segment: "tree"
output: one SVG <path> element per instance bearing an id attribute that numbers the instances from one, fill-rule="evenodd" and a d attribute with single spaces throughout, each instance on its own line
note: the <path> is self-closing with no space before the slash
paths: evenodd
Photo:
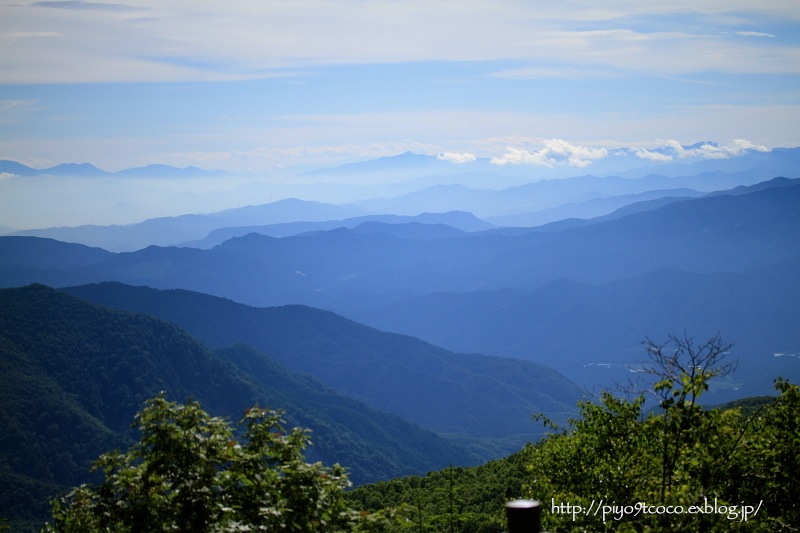
<path id="1" fill-rule="evenodd" d="M 649 532 L 698 531 L 797 532 L 800 521 L 800 484 L 795 479 L 800 466 L 800 387 L 776 379 L 777 396 L 758 398 L 757 406 L 744 413 L 736 405 L 704 409 L 699 402 L 711 379 L 724 374 L 734 366 L 726 361 L 728 346 L 718 335 L 699 345 L 687 337 L 672 337 L 664 343 L 645 342 L 652 352 L 650 371 L 656 378 L 652 392 L 661 400 L 660 410 L 646 407 L 644 392 L 632 397 L 619 397 L 605 391 L 598 402 L 580 402 L 578 415 L 565 430 L 557 429 L 542 416 L 536 416 L 554 430 L 544 439 L 511 456 L 474 468 L 452 468 L 420 477 L 398 479 L 361 487 L 347 494 L 353 504 L 371 510 L 394 506 L 407 520 L 389 531 L 449 533 L 451 522 L 459 532 L 488 533 L 502 530 L 506 520 L 502 514 L 503 502 L 522 497 L 541 501 L 543 531 L 594 531 Z"/>
<path id="2" fill-rule="evenodd" d="M 682 338 L 673 334 L 665 342 L 657 343 L 648 338 L 644 342 L 646 352 L 652 363 L 645 368 L 645 372 L 657 377 L 658 381 L 655 386 L 655 390 L 662 398 L 661 406 L 680 405 L 694 406 L 698 397 L 708 389 L 709 380 L 715 377 L 723 377 L 735 371 L 737 362 L 724 362 L 733 344 L 725 342 L 719 334 L 712 337 L 701 345 L 696 345 L 695 340 L 685 334 Z"/>
<path id="3" fill-rule="evenodd" d="M 600 403 L 582 402 L 578 419 L 571 422 L 571 431 L 551 435 L 530 448 L 529 482 L 525 495 L 544 501 L 543 528 L 554 531 L 791 531 L 800 521 L 800 489 L 793 476 L 800 466 L 800 389 L 782 380 L 775 381 L 780 396 L 747 417 L 738 409 L 704 409 L 697 400 L 709 387 L 709 379 L 730 373 L 736 364 L 725 361 L 729 347 L 718 335 L 699 345 L 688 337 L 671 336 L 667 342 L 658 344 L 648 340 L 644 343 L 652 364 L 646 370 L 657 378 L 652 391 L 660 398 L 661 412 L 643 412 L 644 395 L 628 401 L 603 392 Z"/>
<path id="4" fill-rule="evenodd" d="M 140 433 L 140 440 L 126 452 L 112 452 L 102 455 L 94 467 L 104 477 L 98 485 L 82 485 L 53 503 L 53 520 L 43 531 L 89 533 L 103 531 L 139 533 L 175 531 L 209 532 L 266 531 L 299 533 L 352 531 L 370 526 L 345 504 L 344 491 L 349 482 L 342 466 L 325 467 L 320 463 L 309 464 L 304 461 L 303 451 L 310 441 L 307 431 L 297 428 L 285 433 L 279 412 L 255 408 L 246 411 L 243 418 L 244 437 L 241 443 L 235 439 L 233 427 L 225 420 L 208 415 L 196 402 L 181 404 L 168 401 L 162 396 L 149 400 L 133 423 Z"/>
<path id="5" fill-rule="evenodd" d="M 662 437 L 661 479 L 660 500 L 664 500 L 667 492 L 671 489 L 677 462 L 686 448 L 699 438 L 707 438 L 709 412 L 701 409 L 697 402 L 698 397 L 709 388 L 709 382 L 712 378 L 725 376 L 735 371 L 736 363 L 724 361 L 732 345 L 724 342 L 719 333 L 699 346 L 685 334 L 682 338 L 672 334 L 667 341 L 659 344 L 647 338 L 644 345 L 652 364 L 644 369 L 646 373 L 656 376 L 654 391 L 660 398 L 660 406 L 663 411 L 663 417 L 652 422 Z"/>
<path id="6" fill-rule="evenodd" d="M 754 501 L 763 500 L 767 520 L 772 531 L 796 532 L 800 523 L 800 484 L 796 479 L 800 466 L 800 387 L 779 378 L 775 383 L 780 396 L 748 417 L 745 429 L 737 435 L 737 447 L 746 457 L 746 461 L 735 463 L 729 477 L 735 481 L 732 487 L 732 501 Z"/>

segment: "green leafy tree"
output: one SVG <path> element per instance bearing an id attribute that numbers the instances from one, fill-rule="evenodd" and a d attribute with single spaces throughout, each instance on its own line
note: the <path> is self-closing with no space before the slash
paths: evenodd
<path id="1" fill-rule="evenodd" d="M 746 429 L 736 435 L 737 450 L 743 459 L 732 463 L 729 473 L 733 501 L 763 501 L 765 520 L 774 531 L 798 531 L 800 522 L 800 485 L 797 481 L 797 474 L 800 470 L 800 386 L 778 379 L 775 388 L 781 393 L 772 403 L 761 408 L 746 419 Z"/>
<path id="2" fill-rule="evenodd" d="M 739 409 L 704 409 L 697 400 L 709 387 L 710 379 L 730 373 L 735 365 L 725 361 L 729 346 L 717 336 L 698 346 L 690 337 L 673 337 L 660 345 L 649 340 L 644 344 L 653 364 L 647 370 L 656 377 L 653 391 L 659 399 L 660 411 L 644 413 L 644 394 L 629 401 L 604 392 L 599 403 L 580 403 L 580 417 L 572 422 L 571 430 L 552 435 L 530 448 L 529 480 L 525 495 L 545 501 L 544 528 L 553 531 L 791 531 L 800 521 L 800 494 L 792 473 L 800 467 L 800 393 L 797 386 L 778 380 L 776 386 L 781 395 L 746 417 Z"/>
<path id="3" fill-rule="evenodd" d="M 709 380 L 727 375 L 735 370 L 736 363 L 723 361 L 732 345 L 724 342 L 719 334 L 700 345 L 696 345 L 693 339 L 685 335 L 681 337 L 672 334 L 667 341 L 659 344 L 647 338 L 644 348 L 653 363 L 645 370 L 657 378 L 653 391 L 661 398 L 659 403 L 664 416 L 652 420 L 650 424 L 662 438 L 661 455 L 661 484 L 659 498 L 662 502 L 672 486 L 677 465 L 687 449 L 691 449 L 699 439 L 708 439 L 718 425 L 709 419 L 714 413 L 702 409 L 696 401 L 709 387 Z"/>
<path id="4" fill-rule="evenodd" d="M 244 435 L 241 442 L 234 437 L 234 430 L 226 420 L 208 415 L 196 402 L 181 404 L 170 402 L 160 396 L 149 401 L 134 421 L 142 437 L 129 451 L 103 454 L 94 467 L 104 476 L 100 484 L 80 486 L 53 503 L 53 521 L 45 526 L 45 532 L 98 532 L 141 533 L 175 531 L 210 532 L 256 531 L 287 532 L 331 532 L 365 530 L 376 527 L 381 516 L 363 516 L 351 510 L 344 499 L 344 490 L 349 484 L 344 469 L 337 465 L 326 467 L 319 463 L 309 464 L 304 461 L 303 451 L 310 442 L 307 432 L 297 428 L 285 433 L 278 412 L 255 408 L 249 409 L 243 417 Z"/>
<path id="5" fill-rule="evenodd" d="M 761 398 L 744 412 L 737 407 L 705 408 L 698 402 L 710 381 L 732 367 L 725 360 L 726 344 L 713 337 L 710 343 L 696 344 L 684 336 L 678 343 L 649 344 L 667 358 L 654 358 L 651 369 L 657 378 L 651 392 L 660 400 L 654 410 L 646 406 L 644 394 L 622 398 L 606 391 L 597 402 L 579 403 L 579 414 L 564 431 L 550 424 L 553 431 L 548 437 L 506 458 L 473 468 L 451 468 L 421 477 L 402 478 L 362 487 L 347 493 L 352 505 L 372 511 L 391 508 L 406 519 L 383 531 L 492 533 L 503 530 L 504 524 L 503 502 L 523 496 L 543 502 L 542 529 L 551 532 L 577 531 L 670 532 L 676 531 L 747 532 L 797 531 L 800 520 L 800 485 L 795 480 L 800 464 L 800 387 L 777 379 L 778 396 Z M 568 503 L 574 507 L 553 508 Z"/>

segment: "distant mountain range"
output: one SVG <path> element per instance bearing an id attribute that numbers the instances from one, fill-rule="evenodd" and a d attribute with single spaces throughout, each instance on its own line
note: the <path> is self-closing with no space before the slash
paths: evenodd
<path id="1" fill-rule="evenodd" d="M 42 176 L 87 177 L 111 177 L 115 176 L 126 177 L 147 177 L 156 178 L 173 177 L 177 178 L 184 177 L 192 177 L 218 175 L 227 174 L 221 171 L 208 171 L 192 166 L 181 168 L 159 164 L 153 164 L 142 167 L 131 168 L 113 172 L 103 170 L 89 163 L 67 163 L 41 169 L 36 169 L 14 161 L 6 160 L 0 160 L 0 174 L 5 173 L 23 177 Z"/>
<path id="2" fill-rule="evenodd" d="M 185 246 L 199 248 L 210 248 L 231 238 L 256 233 L 276 237 L 282 237 L 346 227 L 351 228 L 367 222 L 440 224 L 463 231 L 477 231 L 495 227 L 467 213 L 461 212 L 420 214 L 416 216 L 378 215 L 357 215 L 363 211 L 350 207 L 291 199 L 287 199 L 269 204 L 232 209 L 208 215 L 185 215 L 152 219 L 139 223 L 127 225 L 64 227 L 11 232 L 15 236 L 37 236 L 102 248 L 116 252 L 135 251 L 152 245 L 163 246 Z M 298 218 L 296 222 L 284 222 Z"/>
<path id="3" fill-rule="evenodd" d="M 774 148 L 770 150 L 751 149 L 728 152 L 717 143 L 706 141 L 682 147 L 678 151 L 674 145 L 651 149 L 649 153 L 662 155 L 661 162 L 642 156 L 642 150 L 622 147 L 609 152 L 605 158 L 596 159 L 591 162 L 591 173 L 596 176 L 620 176 L 628 178 L 640 178 L 650 174 L 672 177 L 689 176 L 703 173 L 718 172 L 732 174 L 750 171 L 764 174 L 796 176 L 798 159 L 800 152 L 797 148 Z M 523 178 L 525 182 L 575 177 L 575 167 L 564 165 L 537 166 L 508 164 L 498 164 L 487 158 L 451 158 L 446 154 L 426 155 L 407 152 L 402 154 L 304 172 L 303 176 L 326 177 L 362 174 L 381 176 L 405 177 L 430 185 L 429 179 L 434 176 L 457 176 L 462 184 L 483 182 L 492 183 L 488 177 L 511 176 Z M 699 154 L 703 147 L 712 147 L 710 151 L 715 152 L 716 157 L 706 158 Z M 475 176 L 479 180 L 473 181 L 468 176 Z"/>
<path id="4" fill-rule="evenodd" d="M 672 161 L 657 163 L 641 157 L 641 151 L 620 149 L 582 169 L 559 163 L 551 166 L 496 164 L 487 159 L 453 158 L 454 154 L 426 155 L 408 153 L 308 172 L 297 169 L 277 169 L 261 173 L 226 174 L 215 171 L 154 165 L 108 173 L 89 164 L 66 164 L 38 170 L 13 161 L 0 161 L 0 227 L 34 230 L 34 234 L 97 246 L 113 247 L 113 251 L 131 251 L 153 244 L 164 246 L 203 240 L 210 231 L 233 226 L 257 226 L 308 221 L 330 221 L 367 215 L 415 215 L 456 211 L 469 212 L 489 223 L 502 226 L 535 226 L 569 217 L 588 218 L 603 215 L 632 202 L 666 196 L 690 196 L 761 182 L 777 176 L 800 179 L 800 148 L 781 148 L 764 152 L 756 149 L 730 152 L 709 142 L 701 146 L 711 146 L 716 158 L 708 160 L 692 155 L 698 147 L 668 147 L 658 157 L 669 156 Z M 325 218 L 301 218 L 305 210 L 279 220 L 267 218 L 229 225 L 218 213 L 242 206 L 271 204 L 292 198 L 338 206 L 341 213 Z M 165 220 L 187 214 L 210 216 L 202 225 Z M 165 229 L 183 232 L 181 240 L 164 241 L 168 231 L 160 231 L 161 223 Z M 142 228 L 116 229 L 148 221 Z M 114 224 L 114 230 L 97 229 Z"/>
<path id="5" fill-rule="evenodd" d="M 327 309 L 388 330 L 411 334 L 454 348 L 526 359 L 557 368 L 584 386 L 609 382 L 584 364 L 639 362 L 638 342 L 648 335 L 666 335 L 668 329 L 685 329 L 700 336 L 720 332 L 748 352 L 740 356 L 760 368 L 741 383 L 730 385 L 759 393 L 770 392 L 774 370 L 795 375 L 799 372 L 767 354 L 800 351 L 800 340 L 793 337 L 800 313 L 793 301 L 797 278 L 791 267 L 800 255 L 800 181 L 781 178 L 695 198 L 658 199 L 626 206 L 620 212 L 589 220 L 563 221 L 535 228 L 498 228 L 471 232 L 422 222 L 388 224 L 392 219 L 278 238 L 254 233 L 230 239 L 210 249 L 150 247 L 130 253 L 117 253 L 41 239 L 20 237 L 0 237 L 0 281 L 8 287 L 38 282 L 61 287 L 111 280 L 163 289 L 181 288 L 228 298 L 261 307 L 298 303 Z M 762 316 L 772 317 L 759 328 Z M 599 318 L 593 319 L 589 310 L 595 309 Z M 454 214 L 460 220 L 475 220 Z"/>
<path id="6" fill-rule="evenodd" d="M 592 161 L 592 173 L 599 176 L 622 175 L 626 177 L 641 177 L 649 173 L 671 176 L 689 175 L 712 171 L 734 173 L 759 167 L 763 169 L 768 167 L 779 174 L 794 170 L 799 152 L 796 148 L 750 149 L 729 152 L 715 142 L 705 141 L 682 147 L 678 152 L 675 146 L 649 149 L 650 153 L 662 156 L 657 163 L 653 158 L 642 157 L 642 150 L 620 147 L 608 153 L 606 157 Z M 447 154 L 429 155 L 406 152 L 401 154 L 369 160 L 307 170 L 284 170 L 291 175 L 310 177 L 362 174 L 374 175 L 391 174 L 419 180 L 434 175 L 484 174 L 522 176 L 531 181 L 531 167 L 526 165 L 498 164 L 487 158 L 473 157 L 455 158 Z M 41 176 L 45 175 L 83 177 L 113 176 L 138 177 L 178 177 L 224 175 L 229 173 L 217 170 L 211 171 L 192 166 L 181 168 L 163 164 L 153 164 L 110 172 L 89 163 L 64 163 L 45 168 L 34 168 L 12 160 L 0 160 L 0 172 L 21 176 Z M 564 165 L 560 170 L 554 166 L 538 169 L 550 179 L 574 176 L 574 167 Z M 693 154 L 703 147 L 710 147 L 715 156 L 711 158 Z"/>
<path id="7" fill-rule="evenodd" d="M 114 255 L 78 269 L 52 268 L 35 273 L 31 268 L 13 275 L 15 255 L 5 254 L 5 285 L 44 281 L 56 286 L 111 280 L 160 288 L 182 288 L 228 297 L 249 304 L 263 306 L 297 303 L 342 310 L 434 292 L 508 288 L 534 289 L 560 277 L 587 283 L 601 283 L 640 275 L 654 269 L 669 268 L 691 272 L 746 271 L 800 255 L 799 220 L 794 214 L 800 201 L 800 186 L 797 181 L 777 180 L 775 186 L 745 194 L 727 194 L 673 202 L 653 210 L 555 231 L 529 231 L 507 236 L 500 230 L 466 233 L 436 239 L 402 238 L 388 233 L 360 232 L 345 228 L 280 238 L 254 234 L 233 238 L 211 249 L 149 247 L 135 252 Z M 29 253 L 47 254 L 48 241 L 30 240 Z M 21 238 L 0 238 L 0 248 L 11 246 Z M 74 249 L 80 257 L 89 252 Z"/>
<path id="8" fill-rule="evenodd" d="M 43 237 L 100 247 L 117 252 L 138 250 L 151 245 L 209 248 L 233 237 L 254 233 L 277 237 L 284 237 L 312 231 L 330 230 L 341 227 L 352 228 L 363 222 L 417 222 L 448 225 L 466 232 L 476 232 L 497 226 L 533 227 L 567 219 L 590 219 L 642 206 L 642 210 L 651 209 L 656 201 L 662 204 L 741 186 L 751 186 L 761 182 L 748 173 L 737 175 L 716 173 L 674 178 L 654 175 L 636 179 L 588 176 L 536 182 L 500 190 L 474 189 L 458 185 L 438 185 L 393 198 L 373 199 L 342 205 L 294 199 L 286 199 L 267 204 L 246 206 L 203 215 L 195 214 L 155 218 L 127 225 L 88 225 L 13 231 L 11 235 Z"/>

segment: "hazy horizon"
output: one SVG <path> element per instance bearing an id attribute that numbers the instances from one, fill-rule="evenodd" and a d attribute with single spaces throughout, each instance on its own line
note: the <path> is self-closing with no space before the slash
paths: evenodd
<path id="1" fill-rule="evenodd" d="M 750 168 L 764 163 L 775 151 L 741 140 L 726 146 L 708 142 L 685 147 L 673 142 L 644 154 L 638 149 L 617 149 L 583 164 L 571 163 L 566 159 L 580 157 L 562 152 L 549 152 L 550 164 L 506 164 L 486 159 L 457 160 L 442 154 L 432 155 L 406 153 L 355 163 L 310 169 L 301 166 L 267 173 L 208 172 L 198 169 L 183 171 L 175 167 L 128 169 L 115 173 L 68 164 L 53 167 L 32 175 L 15 175 L 0 168 L 0 232 L 89 225 L 127 225 L 154 218 L 193 214 L 208 214 L 250 205 L 263 205 L 287 199 L 295 199 L 364 208 L 361 214 L 415 214 L 453 210 L 470 211 L 480 217 L 514 213 L 510 207 L 502 213 L 476 209 L 475 199 L 462 205 L 427 204 L 415 210 L 413 200 L 404 203 L 402 199 L 434 191 L 441 186 L 456 186 L 458 191 L 484 195 L 538 182 L 593 176 L 620 176 L 633 179 L 655 174 L 686 179 L 709 172 L 721 172 L 730 176 L 729 180 L 706 182 L 702 179 L 691 179 L 691 187 L 700 192 L 769 180 L 775 176 L 797 177 L 793 163 L 797 156 L 789 155 L 789 162 L 780 160 L 764 175 Z M 686 188 L 688 182 L 669 179 L 662 184 L 661 189 Z M 575 194 L 573 202 L 579 202 L 598 195 L 588 189 Z M 381 207 L 391 198 L 399 199 L 394 207 Z M 753 175 L 742 181 L 743 170 Z"/>
<path id="2" fill-rule="evenodd" d="M 302 175 L 297 171 L 347 164 L 410 152 L 439 158 L 465 175 L 462 185 L 499 188 L 537 180 L 589 174 L 602 175 L 638 167 L 726 160 L 753 151 L 800 146 L 800 5 L 790 0 L 757 5 L 745 1 L 653 2 L 637 5 L 626 2 L 442 2 L 400 1 L 192 2 L 48 0 L 0 4 L 0 158 L 39 168 L 85 161 L 109 172 L 155 164 L 225 171 L 225 175 L 189 180 L 16 179 L 11 173 L 0 174 L 3 214 L 0 225 L 22 228 L 85 224 L 125 224 L 160 215 L 215 211 L 248 203 L 265 203 L 290 196 L 326 202 L 395 195 L 411 189 L 396 184 L 429 174 Z M 620 152 L 628 161 L 617 166 Z"/>

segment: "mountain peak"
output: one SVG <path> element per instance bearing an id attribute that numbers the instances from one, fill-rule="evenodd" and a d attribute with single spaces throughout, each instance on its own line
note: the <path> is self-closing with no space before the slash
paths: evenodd
<path id="1" fill-rule="evenodd" d="M 91 164 L 86 162 L 82 163 L 66 163 L 57 165 L 40 171 L 39 173 L 60 176 L 88 176 L 88 177 L 109 175 L 109 172 L 102 170 Z"/>

